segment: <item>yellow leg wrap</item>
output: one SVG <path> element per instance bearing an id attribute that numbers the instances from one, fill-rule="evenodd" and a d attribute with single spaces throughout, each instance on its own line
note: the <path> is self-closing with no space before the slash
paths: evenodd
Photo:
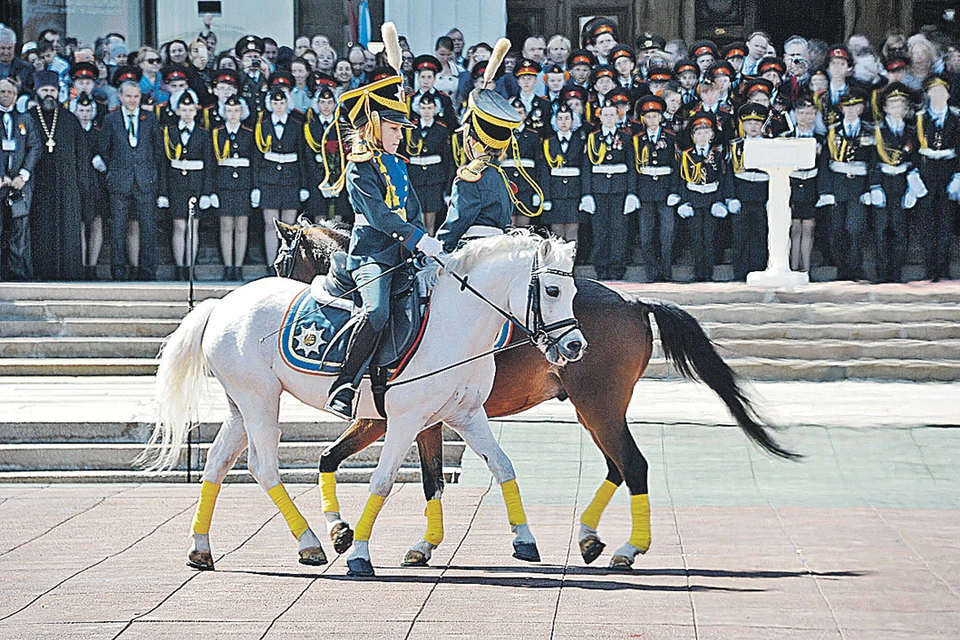
<path id="1" fill-rule="evenodd" d="M 203 481 L 201 486 L 200 497 L 192 524 L 192 532 L 195 534 L 201 534 L 205 535 L 209 533 L 212 518 L 215 505 L 221 485 L 213 483 L 207 481 Z"/>
<path id="2" fill-rule="evenodd" d="M 596 530 L 598 526 L 603 512 L 608 505 L 619 486 L 606 479 L 597 491 L 593 499 L 584 511 L 580 521 L 583 525 L 592 529 Z"/>
<path id="3" fill-rule="evenodd" d="M 651 544 L 650 506 L 648 494 L 640 494 L 631 496 L 632 532 L 629 543 L 644 552 L 648 550 Z"/>
<path id="4" fill-rule="evenodd" d="M 369 541 L 374 523 L 385 501 L 385 497 L 374 494 L 370 494 L 363 513 L 355 529 L 355 540 L 360 541 Z"/>
<path id="5" fill-rule="evenodd" d="M 334 472 L 325 472 L 320 474 L 320 486 L 322 501 L 322 512 L 326 513 L 331 512 L 341 512 L 336 493 L 336 481 Z"/>
<path id="6" fill-rule="evenodd" d="M 298 539 L 309 527 L 306 521 L 293 502 L 283 484 L 282 483 L 273 487 L 267 492 L 270 497 L 278 508 L 293 535 Z"/>
<path id="7" fill-rule="evenodd" d="M 442 541 L 444 536 L 444 531 L 442 507 L 440 499 L 432 499 L 427 502 L 425 513 L 427 520 L 427 529 L 423 540 L 437 547 Z"/>
<path id="8" fill-rule="evenodd" d="M 509 522 L 511 526 L 515 526 L 527 524 L 527 521 L 516 479 L 504 482 L 500 485 L 507 511 Z"/>

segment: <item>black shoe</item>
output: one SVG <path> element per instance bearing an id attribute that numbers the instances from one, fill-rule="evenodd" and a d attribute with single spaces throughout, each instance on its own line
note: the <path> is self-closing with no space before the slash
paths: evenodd
<path id="1" fill-rule="evenodd" d="M 235 266 L 234 269 L 234 280 L 239 282 L 243 282 L 242 266 Z"/>
<path id="2" fill-rule="evenodd" d="M 137 279 L 140 281 L 156 281 L 156 274 L 153 272 L 149 272 L 141 268 L 137 270 Z"/>
<path id="3" fill-rule="evenodd" d="M 124 281 L 126 278 L 126 271 L 124 267 L 113 267 L 111 270 L 111 277 L 113 281 Z"/>
<path id="4" fill-rule="evenodd" d="M 229 266 L 225 266 L 223 269 L 223 273 L 222 280 L 225 281 L 232 281 L 236 278 L 233 277 L 233 268 Z"/>
<path id="5" fill-rule="evenodd" d="M 139 269 L 136 267 L 129 266 L 126 268 L 125 279 L 127 281 L 134 281 L 138 273 Z"/>

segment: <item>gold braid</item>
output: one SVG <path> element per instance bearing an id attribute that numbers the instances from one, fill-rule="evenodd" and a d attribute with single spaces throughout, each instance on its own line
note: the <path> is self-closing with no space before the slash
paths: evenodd
<path id="1" fill-rule="evenodd" d="M 267 153 L 271 151 L 272 147 L 272 136 L 268 135 L 265 140 L 263 137 L 262 121 L 264 112 L 259 112 L 255 130 L 255 137 L 257 146 L 261 153 Z"/>
<path id="2" fill-rule="evenodd" d="M 681 156 L 681 176 L 685 182 L 693 184 L 705 184 L 706 173 L 702 162 L 693 163 L 691 168 L 691 164 L 689 151 L 684 151 Z"/>
<path id="3" fill-rule="evenodd" d="M 178 160 L 181 158 L 183 150 L 182 144 L 178 143 L 175 147 L 172 144 L 169 131 L 170 127 L 166 126 L 164 129 L 164 144 L 166 157 L 171 161 Z"/>
<path id="4" fill-rule="evenodd" d="M 551 156 L 549 149 L 549 139 L 545 139 L 543 143 L 543 149 L 545 158 L 548 166 L 552 169 L 561 168 L 566 164 L 562 153 L 559 153 L 555 156 Z"/>
<path id="5" fill-rule="evenodd" d="M 406 146 L 411 156 L 420 156 L 422 152 L 424 143 L 422 138 L 414 142 L 412 132 L 412 128 L 408 127 L 404 129 L 404 133 L 406 141 Z"/>
<path id="6" fill-rule="evenodd" d="M 230 142 L 229 137 L 225 142 L 222 153 L 219 146 L 218 135 L 220 128 L 213 130 L 213 146 L 216 158 L 219 163 L 229 157 L 230 153 Z"/>
<path id="7" fill-rule="evenodd" d="M 929 149 L 929 144 L 926 137 L 924 129 L 923 120 L 924 112 L 917 113 L 917 131 L 918 137 L 920 144 L 920 148 L 924 150 Z"/>
<path id="8" fill-rule="evenodd" d="M 731 145 L 731 163 L 734 173 L 742 173 L 744 169 L 743 148 L 742 141 L 739 145 L 735 140 Z M 739 154 L 737 153 L 739 148 Z"/>
<path id="9" fill-rule="evenodd" d="M 884 164 L 892 166 L 897 166 L 901 163 L 902 155 L 902 151 L 898 149 L 888 149 L 884 142 L 880 126 L 876 126 L 874 129 L 877 152 L 880 159 Z"/>
<path id="10" fill-rule="evenodd" d="M 590 133 L 588 138 L 587 145 L 588 156 L 591 163 L 595 165 L 599 165 L 602 164 L 606 156 L 607 150 L 606 144 L 602 142 L 600 144 L 599 149 L 594 149 L 593 143 L 596 138 L 597 131 Z"/>
<path id="11" fill-rule="evenodd" d="M 836 134 L 837 126 L 831 126 L 828 132 L 827 139 L 829 151 L 833 160 L 839 162 L 845 162 L 848 141 L 844 138 L 838 151 L 836 141 Z"/>

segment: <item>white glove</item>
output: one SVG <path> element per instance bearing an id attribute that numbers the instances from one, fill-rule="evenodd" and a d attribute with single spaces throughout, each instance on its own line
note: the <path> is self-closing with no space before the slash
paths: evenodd
<path id="1" fill-rule="evenodd" d="M 319 189 L 323 197 L 328 199 L 335 198 L 336 196 L 331 185 L 319 185 Z"/>
<path id="2" fill-rule="evenodd" d="M 870 205 L 872 201 L 871 194 L 870 192 L 865 192 L 860 196 L 859 200 L 861 204 L 866 205 Z"/>
<path id="3" fill-rule="evenodd" d="M 416 248 L 424 254 L 431 257 L 439 255 L 443 249 L 443 245 L 440 241 L 433 237 L 425 234 L 416 244 Z"/>
<path id="4" fill-rule="evenodd" d="M 444 195 L 444 202 L 446 206 L 449 206 L 452 198 L 451 199 L 451 195 Z"/>
<path id="5" fill-rule="evenodd" d="M 100 155 L 96 155 L 92 160 L 92 166 L 98 171 L 104 174 L 107 170 L 107 167 L 104 161 Z"/>
<path id="6" fill-rule="evenodd" d="M 735 198 L 726 200 L 726 207 L 731 214 L 737 214 L 741 211 L 742 205 L 741 201 Z"/>
<path id="7" fill-rule="evenodd" d="M 635 211 L 640 208 L 640 204 L 639 200 L 636 195 L 632 194 L 627 194 L 625 201 L 623 213 L 626 215 Z"/>
<path id="8" fill-rule="evenodd" d="M 722 202 L 715 202 L 711 208 L 711 215 L 717 218 L 724 218 L 728 215 L 728 211 Z"/>
<path id="9" fill-rule="evenodd" d="M 533 194 L 532 197 L 532 206 L 537 207 L 539 207 L 541 203 L 541 199 L 539 195 L 537 194 Z"/>
<path id="10" fill-rule="evenodd" d="M 310 193 L 309 190 L 305 189 L 300 189 L 299 192 L 299 200 L 300 202 L 304 202 L 310 197 Z"/>
<path id="11" fill-rule="evenodd" d="M 667 206 L 671 207 L 676 205 L 680 203 L 681 199 L 678 194 L 669 194 L 666 201 Z"/>
<path id="12" fill-rule="evenodd" d="M 694 214 L 694 210 L 689 203 L 684 203 L 679 206 L 677 210 L 678 215 L 682 218 L 691 218 Z"/>
<path id="13" fill-rule="evenodd" d="M 211 205 L 211 198 L 206 195 L 202 195 L 199 199 L 199 209 L 204 210 L 209 209 Z"/>
<path id="14" fill-rule="evenodd" d="M 815 207 L 818 208 L 825 206 L 832 206 L 836 204 L 835 196 L 831 194 L 821 194 L 818 199 L 816 203 Z"/>
<path id="15" fill-rule="evenodd" d="M 261 191 L 259 188 L 255 188 L 251 191 L 250 200 L 251 206 L 254 208 L 258 208 L 260 204 L 261 196 Z"/>
<path id="16" fill-rule="evenodd" d="M 552 203 L 551 201 L 547 201 L 543 203 L 543 210 L 546 211 L 550 211 L 552 208 Z"/>
<path id="17" fill-rule="evenodd" d="M 165 196 L 159 196 L 157 199 L 157 207 L 162 209 L 169 208 L 170 202 L 169 204 L 169 199 Z"/>
<path id="18" fill-rule="evenodd" d="M 956 201 L 960 201 L 960 173 L 955 173 L 952 177 L 951 182 L 948 184 L 947 191 L 949 198 Z"/>
<path id="19" fill-rule="evenodd" d="M 219 209 L 220 207 L 220 201 L 218 195 L 219 194 L 211 194 L 210 197 L 210 202 L 212 207 Z"/>
<path id="20" fill-rule="evenodd" d="M 914 194 L 917 199 L 924 197 L 929 193 L 917 169 L 913 169 L 907 176 L 907 181 L 909 188 Z"/>
<path id="21" fill-rule="evenodd" d="M 579 210 L 583 211 L 589 214 L 596 214 L 596 205 L 592 195 L 586 195 L 582 196 L 579 207 Z"/>
<path id="22" fill-rule="evenodd" d="M 875 186 L 871 188 L 870 195 L 870 204 L 875 207 L 882 208 L 886 207 L 886 196 L 884 190 L 879 186 Z"/>
<path id="23" fill-rule="evenodd" d="M 917 203 L 917 198 L 909 188 L 908 189 L 902 199 L 902 208 L 906 210 L 912 209 Z"/>

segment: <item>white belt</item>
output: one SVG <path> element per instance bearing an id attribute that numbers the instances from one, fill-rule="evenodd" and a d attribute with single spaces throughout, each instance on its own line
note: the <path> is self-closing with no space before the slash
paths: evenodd
<path id="1" fill-rule="evenodd" d="M 247 158 L 238 158 L 227 158 L 218 161 L 219 166 L 232 167 L 250 167 L 250 160 Z"/>
<path id="2" fill-rule="evenodd" d="M 201 160 L 171 160 L 170 165 L 172 168 L 185 171 L 196 171 L 204 169 L 204 162 Z"/>
<path id="3" fill-rule="evenodd" d="M 715 193 L 719 187 L 719 182 L 714 182 L 706 184 L 699 184 L 687 182 L 686 186 L 689 190 L 703 194 Z"/>
<path id="4" fill-rule="evenodd" d="M 462 238 L 480 238 L 503 235 L 504 231 L 500 228 L 482 225 L 471 225 L 462 236 Z"/>
<path id="5" fill-rule="evenodd" d="M 551 176 L 566 177 L 578 177 L 580 174 L 580 167 L 559 167 L 557 168 L 551 168 Z"/>
<path id="6" fill-rule="evenodd" d="M 626 164 L 612 164 L 610 165 L 592 165 L 592 173 L 597 174 L 619 174 L 628 172 Z"/>
<path id="7" fill-rule="evenodd" d="M 739 173 L 734 173 L 734 175 L 737 179 L 749 182 L 769 182 L 769 175 L 765 173 L 756 171 L 744 171 Z"/>
<path id="8" fill-rule="evenodd" d="M 441 155 L 430 155 L 426 156 L 413 156 L 409 158 L 411 165 L 424 166 L 439 164 L 442 160 Z"/>
<path id="9" fill-rule="evenodd" d="M 830 169 L 835 172 L 852 176 L 863 176 L 867 174 L 867 170 L 866 163 L 861 161 L 849 162 L 830 161 Z"/>
<path id="10" fill-rule="evenodd" d="M 370 226 L 364 214 L 356 213 L 354 219 L 354 226 Z"/>
<path id="11" fill-rule="evenodd" d="M 818 168 L 815 168 L 803 170 L 798 170 L 791 172 L 790 177 L 794 179 L 801 180 L 805 180 L 813 178 L 818 175 Z"/>
<path id="12" fill-rule="evenodd" d="M 956 157 L 956 151 L 952 149 L 948 149 L 936 150 L 927 148 L 927 149 L 922 148 L 917 151 L 924 157 L 937 160 L 952 159 Z"/>
<path id="13" fill-rule="evenodd" d="M 881 162 L 879 165 L 881 172 L 887 175 L 900 175 L 907 172 L 911 167 L 911 163 L 907 162 L 898 165 L 889 165 Z"/>
<path id="14" fill-rule="evenodd" d="M 535 161 L 531 159 L 522 158 L 518 162 L 512 159 L 506 159 L 501 162 L 501 167 L 506 168 L 514 168 L 519 165 L 525 168 L 535 168 Z"/>
<path id="15" fill-rule="evenodd" d="M 264 155 L 264 159 L 268 161 L 280 164 L 292 163 L 298 161 L 298 155 L 295 153 L 284 153 L 266 152 Z"/>
<path id="16" fill-rule="evenodd" d="M 660 176 L 669 175 L 672 171 L 671 167 L 667 166 L 659 166 L 653 167 L 649 166 L 645 166 L 640 169 L 640 173 L 643 175 L 652 176 Z"/>

